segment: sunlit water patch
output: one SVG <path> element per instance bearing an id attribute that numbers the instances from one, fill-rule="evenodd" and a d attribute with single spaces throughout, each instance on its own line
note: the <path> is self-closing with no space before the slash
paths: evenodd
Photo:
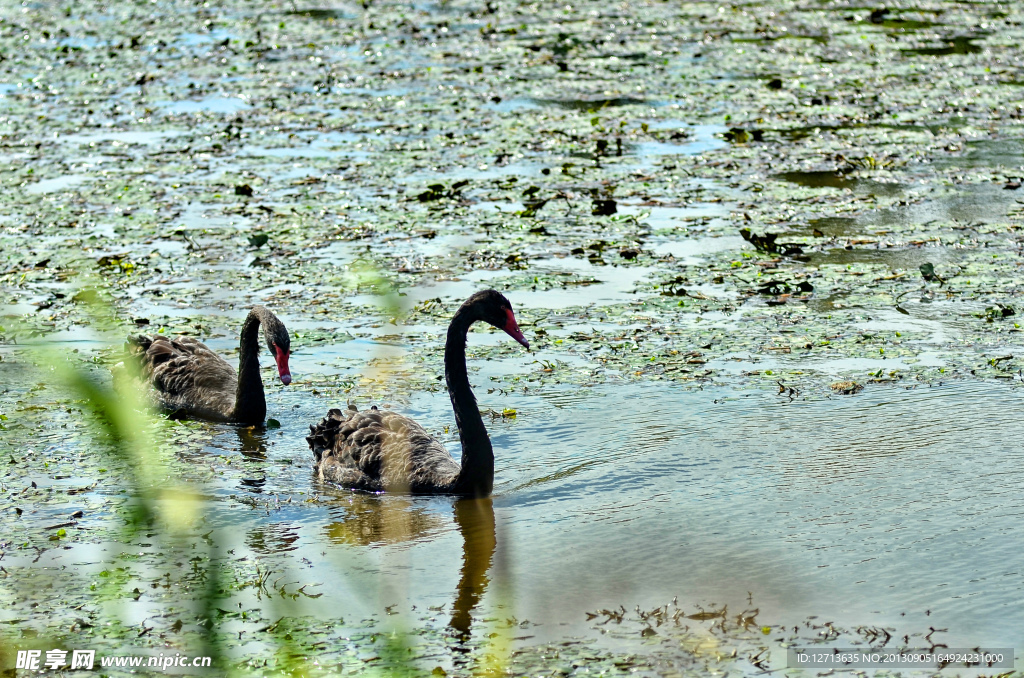
<path id="1" fill-rule="evenodd" d="M 94 177 L 86 175 L 66 175 L 56 178 L 43 180 L 30 185 L 25 189 L 27 193 L 36 194 L 45 194 L 58 192 L 66 190 L 95 179 Z"/>
<path id="2" fill-rule="evenodd" d="M 203 113 L 232 114 L 252 107 L 240 98 L 220 96 L 215 96 L 197 100 L 172 101 L 161 102 L 157 104 L 166 114 L 172 115 Z"/>

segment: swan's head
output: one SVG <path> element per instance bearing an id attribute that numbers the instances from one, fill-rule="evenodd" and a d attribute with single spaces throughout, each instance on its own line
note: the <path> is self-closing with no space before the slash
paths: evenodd
<path id="1" fill-rule="evenodd" d="M 288 362 L 290 354 L 290 337 L 284 324 L 274 316 L 265 320 L 264 333 L 268 348 L 274 357 L 278 370 L 281 382 L 286 385 L 291 383 L 291 376 Z"/>
<path id="2" fill-rule="evenodd" d="M 529 343 L 519 328 L 511 304 L 505 296 L 495 290 L 491 289 L 476 293 L 467 301 L 467 305 L 472 305 L 477 312 L 480 319 L 505 332 L 522 345 L 528 349 Z"/>

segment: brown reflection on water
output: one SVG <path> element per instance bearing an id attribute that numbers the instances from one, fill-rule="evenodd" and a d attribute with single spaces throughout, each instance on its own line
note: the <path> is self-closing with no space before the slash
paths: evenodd
<path id="1" fill-rule="evenodd" d="M 362 546 L 380 546 L 426 539 L 445 530 L 446 518 L 428 510 L 417 499 L 402 496 L 370 495 L 351 493 L 330 510 L 337 519 L 324 527 L 327 538 L 335 544 Z M 456 500 L 453 506 L 454 520 L 463 540 L 460 578 L 455 594 L 449 626 L 454 637 L 462 644 L 469 640 L 473 620 L 473 614 L 485 594 L 490 581 L 489 573 L 493 562 L 497 543 L 494 511 L 491 498 Z M 454 564 L 454 557 L 444 559 Z"/>
<path id="2" fill-rule="evenodd" d="M 338 519 L 326 525 L 325 532 L 329 541 L 340 544 L 366 546 L 407 542 L 423 538 L 442 529 L 444 521 L 435 514 L 429 512 L 409 498 L 400 496 L 384 496 L 350 493 L 345 498 L 343 503 L 331 511 Z"/>
<path id="3" fill-rule="evenodd" d="M 454 506 L 455 520 L 463 536 L 463 558 L 461 574 L 451 620 L 449 626 L 461 642 L 469 639 L 472 622 L 472 613 L 482 598 L 490 581 L 488 575 L 492 562 L 496 546 L 495 520 L 491 498 L 458 500 Z"/>
<path id="4" fill-rule="evenodd" d="M 865 191 L 882 196 L 897 196 L 903 191 L 903 185 L 896 183 L 887 183 L 850 177 L 846 172 L 826 170 L 828 171 L 797 171 L 778 174 L 774 176 L 785 181 L 807 188 L 822 188 L 849 189 L 857 191 Z"/>
<path id="5" fill-rule="evenodd" d="M 245 457 L 255 460 L 265 460 L 267 457 L 266 431 L 259 427 L 245 426 L 247 427 L 237 427 L 236 430 L 239 440 L 239 450 Z"/>
<path id="6" fill-rule="evenodd" d="M 437 502 L 427 503 L 421 498 L 393 495 L 345 493 L 329 508 L 333 521 L 324 526 L 323 533 L 330 542 L 341 545 L 379 547 L 419 541 L 428 541 L 448 530 L 450 525 L 444 513 L 437 513 Z M 457 651 L 467 651 L 475 612 L 488 588 L 497 545 L 495 516 L 491 498 L 457 500 L 453 502 L 454 523 L 462 537 L 462 557 L 459 581 L 455 591 L 448 628 L 458 644 Z M 452 547 L 441 562 L 446 571 L 454 570 L 455 552 Z"/>

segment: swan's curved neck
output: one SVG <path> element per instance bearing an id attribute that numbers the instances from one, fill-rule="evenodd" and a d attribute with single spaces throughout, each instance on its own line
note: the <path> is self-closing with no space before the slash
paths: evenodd
<path id="1" fill-rule="evenodd" d="M 266 403 L 263 384 L 260 373 L 259 356 L 260 351 L 258 331 L 266 311 L 263 307 L 254 307 L 245 319 L 241 332 L 239 366 L 233 419 L 239 422 L 257 424 L 264 421 L 266 414 Z"/>
<path id="2" fill-rule="evenodd" d="M 456 493 L 476 497 L 488 496 L 492 492 L 494 471 L 494 458 L 490 441 L 469 382 L 466 364 L 465 349 L 468 330 L 476 319 L 469 308 L 463 307 L 456 312 L 449 327 L 445 350 L 445 376 L 462 444 L 461 470 L 453 488 Z"/>

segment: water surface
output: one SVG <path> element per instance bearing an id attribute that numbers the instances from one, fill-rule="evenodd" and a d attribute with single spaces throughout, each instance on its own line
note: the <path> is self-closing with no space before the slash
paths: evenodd
<path id="1" fill-rule="evenodd" d="M 242 465 L 220 479 L 216 493 L 225 506 L 211 524 L 232 528 L 238 548 L 260 558 L 288 552 L 288 561 L 309 560 L 303 578 L 333 582 L 314 606 L 322 616 L 377 605 L 439 606 L 466 615 L 466 598 L 498 561 L 507 569 L 516 617 L 530 620 L 537 641 L 588 632 L 585 612 L 618 605 L 652 607 L 678 596 L 697 603 L 741 605 L 750 595 L 766 620 L 789 625 L 815 615 L 854 624 L 920 629 L 935 626 L 949 629 L 943 640 L 954 646 L 1015 646 L 1024 640 L 1019 602 L 1024 593 L 1024 574 L 1014 558 L 1024 524 L 1024 501 L 1017 492 L 1024 469 L 1013 412 L 1024 405 L 1024 394 L 1017 385 L 962 384 L 876 388 L 860 394 L 813 401 L 717 388 L 689 390 L 667 385 L 551 390 L 539 395 L 479 395 L 482 408 L 515 407 L 518 417 L 490 424 L 497 461 L 492 533 L 488 516 L 469 521 L 451 499 L 372 496 L 332 488 L 313 480 L 301 427 L 321 415 L 325 407 L 291 391 L 276 392 L 271 405 L 283 428 L 248 438 L 227 427 L 215 435 L 203 455 L 246 455 Z M 417 396 L 403 408 L 457 449 L 445 395 Z M 238 510 L 232 497 L 268 493 L 281 499 L 317 493 L 321 503 L 295 505 L 272 512 Z M 356 595 L 332 574 L 339 557 L 365 576 L 373 593 Z M 485 587 L 473 619 L 485 618 L 501 600 Z M 465 549 L 478 551 L 480 540 L 475 576 L 466 581 Z M 486 557 L 492 537 L 497 542 L 494 558 Z M 501 369 L 519 367 L 514 356 Z M 487 365 L 475 379 L 485 383 Z"/>

